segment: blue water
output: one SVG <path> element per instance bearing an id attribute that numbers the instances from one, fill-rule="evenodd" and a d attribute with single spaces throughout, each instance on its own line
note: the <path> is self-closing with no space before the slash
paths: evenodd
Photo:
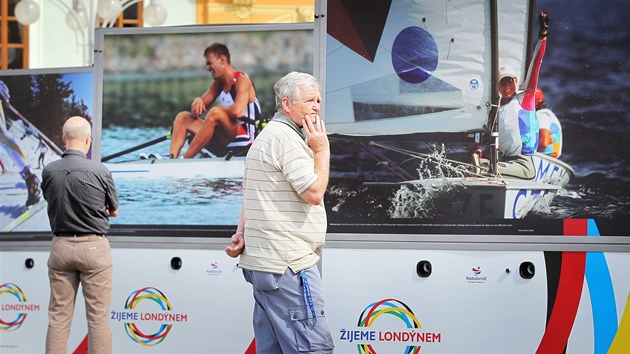
<path id="1" fill-rule="evenodd" d="M 170 127 L 158 128 L 137 128 L 111 127 L 104 129 L 102 135 L 101 156 L 104 157 L 132 148 L 152 140 L 163 137 L 170 131 Z M 129 153 L 116 158 L 110 159 L 107 163 L 113 163 L 126 161 L 137 160 L 140 153 L 152 154 L 160 154 L 164 156 L 168 156 L 170 145 L 170 140 L 166 140 L 159 143 Z"/>
<path id="2" fill-rule="evenodd" d="M 155 179 L 116 179 L 115 183 L 121 203 L 119 216 L 111 219 L 112 225 L 237 225 L 242 201 L 242 179 L 211 179 L 191 178 L 185 179 L 157 178 Z M 139 145 L 165 135 L 168 129 L 147 128 L 141 129 L 118 128 L 105 129 L 103 133 L 102 156 L 107 156 Z M 140 153 L 169 156 L 170 139 L 111 160 L 109 162 L 119 162 L 129 160 L 137 160 Z"/>
<path id="3" fill-rule="evenodd" d="M 134 224 L 167 225 L 237 225 L 242 202 L 242 184 L 240 179 L 220 179 L 208 180 L 196 178 L 194 179 L 149 179 L 145 180 L 131 179 L 117 179 L 116 184 L 121 202 L 120 216 L 111 219 L 111 223 L 123 225 Z"/>

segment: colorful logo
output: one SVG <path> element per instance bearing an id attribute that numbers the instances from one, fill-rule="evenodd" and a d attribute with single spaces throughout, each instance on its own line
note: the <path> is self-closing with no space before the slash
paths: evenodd
<path id="1" fill-rule="evenodd" d="M 5 295 L 5 294 L 14 296 L 18 302 L 17 304 L 2 304 L 2 311 L 35 311 L 39 310 L 39 305 L 26 304 L 27 300 L 26 296 L 23 292 L 17 285 L 10 283 L 5 283 L 0 286 L 0 296 Z M 27 313 L 19 312 L 16 319 L 12 321 L 6 321 L 0 318 L 0 330 L 8 332 L 14 331 L 21 327 L 27 317 Z"/>
<path id="2" fill-rule="evenodd" d="M 483 283 L 487 280 L 487 276 L 482 276 L 482 271 L 480 266 L 476 266 L 478 267 L 471 267 L 471 272 L 474 273 L 470 276 L 465 276 L 467 282 L 472 284 L 473 283 Z"/>
<path id="3" fill-rule="evenodd" d="M 210 265 L 210 269 L 207 269 L 206 272 L 209 275 L 221 275 L 222 271 L 222 270 L 220 267 L 218 262 L 211 262 Z"/>
<path id="4" fill-rule="evenodd" d="M 145 287 L 131 293 L 127 299 L 125 305 L 125 310 L 133 310 L 137 308 L 142 301 L 147 300 L 158 305 L 164 311 L 171 311 L 172 307 L 169 301 L 163 293 L 157 289 L 150 287 Z M 129 337 L 136 342 L 145 346 L 155 346 L 163 341 L 172 328 L 172 324 L 161 324 L 156 332 L 152 334 L 146 334 L 138 328 L 137 323 L 124 323 L 125 329 Z M 162 313 L 140 313 L 140 320 L 169 320 L 170 315 Z M 138 319 L 137 313 L 127 314 L 136 316 L 127 316 L 127 318 Z"/>
<path id="5" fill-rule="evenodd" d="M 477 90 L 479 87 L 479 81 L 476 79 L 471 79 L 469 82 L 469 87 L 473 90 Z"/>
<path id="6" fill-rule="evenodd" d="M 397 317 L 405 324 L 406 328 L 421 328 L 420 323 L 412 311 L 407 305 L 400 301 L 395 299 L 385 299 L 378 302 L 373 303 L 367 306 L 360 315 L 358 322 L 358 327 L 371 327 L 380 316 L 385 315 L 391 315 Z M 357 346 L 359 353 L 372 354 L 378 354 L 371 344 L 358 344 Z M 395 333 L 389 332 L 379 332 L 377 338 L 387 340 L 395 338 Z M 420 351 L 421 346 L 408 345 L 404 352 L 405 354 L 416 353 Z M 402 340 L 402 333 L 400 336 Z"/>
<path id="7" fill-rule="evenodd" d="M 349 343 L 357 343 L 357 350 L 359 354 L 378 354 L 374 347 L 377 343 L 380 347 L 380 352 L 389 354 L 401 351 L 405 354 L 418 354 L 425 344 L 431 346 L 442 342 L 442 334 L 438 332 L 424 331 L 420 330 L 421 324 L 409 306 L 399 300 L 388 298 L 370 304 L 364 309 L 359 317 L 356 329 L 341 328 L 339 340 Z M 407 328 L 400 329 L 400 322 Z"/>

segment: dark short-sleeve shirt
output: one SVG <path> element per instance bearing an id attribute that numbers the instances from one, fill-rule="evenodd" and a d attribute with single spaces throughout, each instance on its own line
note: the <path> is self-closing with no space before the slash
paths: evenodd
<path id="1" fill-rule="evenodd" d="M 48 213 L 52 234 L 85 234 L 90 233 L 104 235 L 110 230 L 109 218 L 106 212 L 106 208 L 113 212 L 119 208 L 119 200 L 111 173 L 105 166 L 97 162 L 87 159 L 85 154 L 76 150 L 66 150 L 61 159 L 50 163 L 45 167 L 42 173 L 42 190 L 45 198 L 48 203 Z"/>

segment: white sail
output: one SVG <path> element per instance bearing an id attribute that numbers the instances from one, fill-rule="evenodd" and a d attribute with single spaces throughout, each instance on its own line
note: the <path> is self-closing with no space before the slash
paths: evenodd
<path id="1" fill-rule="evenodd" d="M 524 83 L 525 73 L 527 63 L 526 59 L 528 48 L 528 27 L 527 22 L 529 17 L 529 1 L 497 1 L 498 11 L 498 29 L 499 65 L 508 65 L 515 69 L 519 76 L 519 84 Z M 533 46 L 535 38 L 529 44 Z M 536 23 L 534 28 L 538 28 Z M 538 17 L 533 16 L 534 20 Z"/>
<path id="2" fill-rule="evenodd" d="M 361 21 L 370 21 L 370 17 L 346 19 L 353 24 L 343 24 L 343 16 L 331 13 L 352 5 L 353 1 L 333 0 L 328 3 L 330 15 L 338 19 L 328 19 L 326 54 L 326 93 L 325 108 L 327 129 L 330 133 L 348 136 L 390 136 L 438 132 L 466 132 L 482 130 L 487 123 L 491 98 L 491 77 L 492 69 L 491 52 L 490 9 L 489 1 L 430 1 L 392 0 L 381 33 L 378 20 L 366 31 Z M 517 42 L 517 49 L 508 55 L 511 65 L 520 67 L 525 49 L 525 25 L 527 2 L 516 1 L 504 7 L 508 12 L 499 17 L 500 26 L 507 33 L 500 42 L 507 46 Z M 375 51 L 369 52 L 369 46 L 378 43 Z M 341 28 L 334 22 L 340 20 Z"/>

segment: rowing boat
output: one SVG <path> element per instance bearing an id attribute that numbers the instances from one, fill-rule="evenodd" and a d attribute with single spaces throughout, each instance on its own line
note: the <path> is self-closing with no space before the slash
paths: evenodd
<path id="1" fill-rule="evenodd" d="M 131 161 L 116 163 L 106 163 L 104 164 L 111 172 L 114 179 L 173 179 L 196 178 L 214 179 L 219 178 L 238 178 L 243 176 L 244 164 L 245 158 L 241 156 L 236 156 L 231 158 L 206 158 L 184 159 L 165 159 L 149 158 L 142 160 Z"/>

